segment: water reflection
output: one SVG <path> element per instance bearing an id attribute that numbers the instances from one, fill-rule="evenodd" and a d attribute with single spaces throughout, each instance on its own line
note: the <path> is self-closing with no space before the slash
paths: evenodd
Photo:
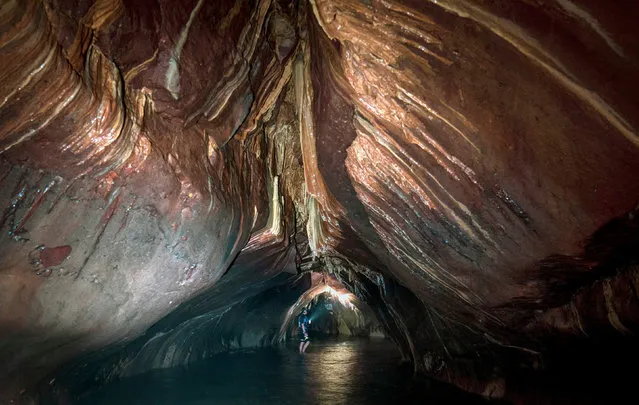
<path id="1" fill-rule="evenodd" d="M 144 404 L 217 405 L 311 405 L 344 404 L 353 405 L 424 404 L 435 405 L 467 403 L 465 399 L 445 391 L 438 394 L 436 389 L 414 386 L 410 381 L 410 376 L 400 375 L 397 367 L 400 357 L 395 347 L 388 340 L 324 341 L 314 340 L 306 355 L 300 355 L 295 346 L 273 350 L 260 350 L 223 354 L 189 366 L 155 371 L 121 380 L 104 387 L 69 387 L 69 404 L 104 405 Z M 51 401 L 43 400 L 42 405 L 56 405 L 61 402 L 55 399 Z"/>
<path id="2" fill-rule="evenodd" d="M 353 392 L 353 387 L 355 379 L 354 373 L 357 369 L 361 352 L 353 349 L 353 343 L 342 342 L 321 348 L 323 350 L 308 353 L 304 363 L 307 373 L 310 382 L 315 385 L 312 390 L 316 395 L 315 401 L 319 404 L 328 404 L 345 403 Z"/>

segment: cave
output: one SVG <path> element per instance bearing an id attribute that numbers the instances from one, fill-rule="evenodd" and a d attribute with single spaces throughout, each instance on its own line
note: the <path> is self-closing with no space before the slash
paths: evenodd
<path id="1" fill-rule="evenodd" d="M 639 132 L 639 1 L 625 0 L 1 0 L 0 5 L 0 404 L 161 403 L 237 403 L 360 404 L 409 403 L 588 404 L 632 402 L 639 350 Z M 311 343 L 306 354 L 298 353 L 298 316 L 304 307 L 311 310 Z"/>

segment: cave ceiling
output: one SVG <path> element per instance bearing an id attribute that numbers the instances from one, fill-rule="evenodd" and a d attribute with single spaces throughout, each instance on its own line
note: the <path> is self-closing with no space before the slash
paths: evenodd
<path id="1" fill-rule="evenodd" d="M 570 297 L 586 280 L 595 280 L 636 235 L 632 214 L 639 201 L 639 123 L 637 2 L 585 0 L 242 0 L 5 0 L 0 7 L 0 226 L 0 331 L 5 373 L 37 357 L 36 364 L 57 364 L 82 351 L 133 339 L 180 304 L 211 289 L 240 267 L 230 288 L 318 269 L 338 275 L 351 289 L 384 288 L 387 279 L 412 295 L 409 301 L 378 296 L 404 320 L 395 324 L 415 357 L 428 345 L 452 356 L 475 344 L 530 345 L 521 335 L 542 336 L 550 329 L 576 330 L 585 316 L 623 334 L 629 330 L 613 304 L 617 290 L 639 283 L 635 271 L 625 283 L 604 282 L 598 298 L 581 299 L 584 308 L 602 307 L 585 315 Z"/>

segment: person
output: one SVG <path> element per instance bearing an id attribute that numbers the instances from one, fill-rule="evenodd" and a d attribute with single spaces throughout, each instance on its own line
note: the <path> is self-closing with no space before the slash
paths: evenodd
<path id="1" fill-rule="evenodd" d="M 309 336 L 309 329 L 311 321 L 310 317 L 308 315 L 308 311 L 305 307 L 302 312 L 298 317 L 299 338 L 300 338 L 299 352 L 302 354 L 306 352 L 306 350 L 310 343 Z"/>

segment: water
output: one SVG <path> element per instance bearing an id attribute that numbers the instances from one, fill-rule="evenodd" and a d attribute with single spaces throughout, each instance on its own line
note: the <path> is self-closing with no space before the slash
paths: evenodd
<path id="1" fill-rule="evenodd" d="M 416 382 L 411 377 L 410 371 L 399 367 L 400 357 L 395 347 L 387 339 L 312 342 L 307 354 L 301 356 L 295 348 L 267 349 L 218 355 L 207 360 L 185 367 L 153 371 L 142 375 L 124 379 L 83 395 L 74 403 L 95 405 L 110 404 L 185 404 L 230 405 L 253 404 L 332 404 L 424 404 L 483 403 L 483 401 L 438 383 L 425 381 Z"/>

